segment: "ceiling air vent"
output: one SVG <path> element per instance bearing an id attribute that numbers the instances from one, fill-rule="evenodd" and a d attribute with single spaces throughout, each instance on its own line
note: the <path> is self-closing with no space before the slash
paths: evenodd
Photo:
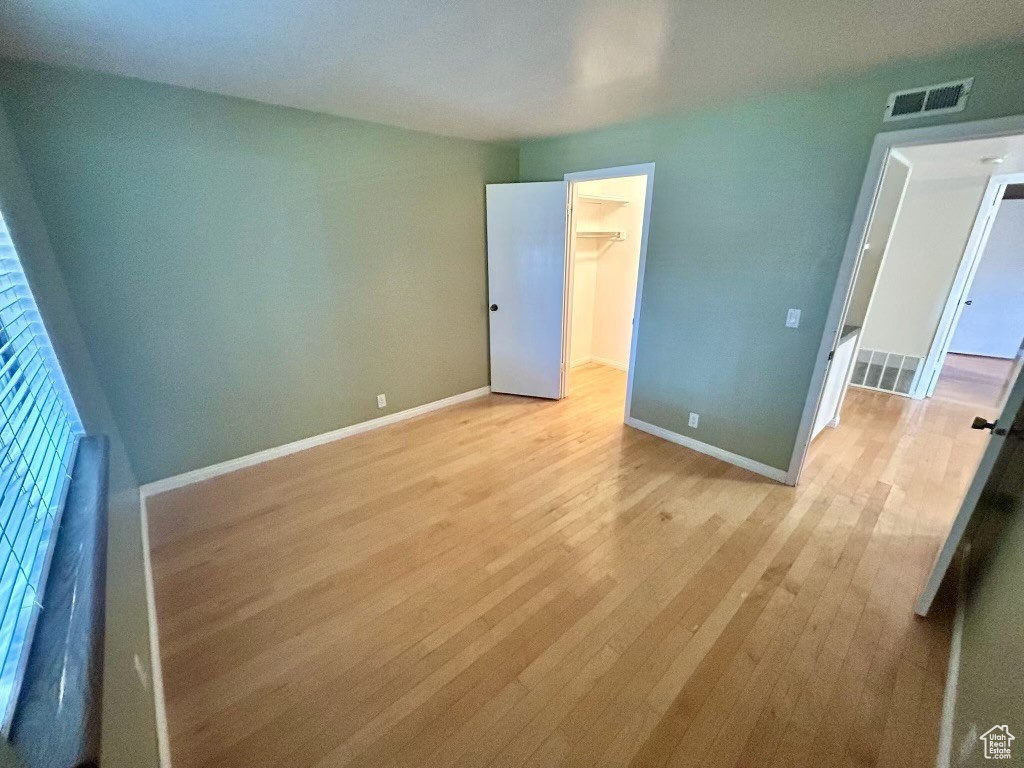
<path id="1" fill-rule="evenodd" d="M 967 99 L 973 83 L 973 78 L 966 79 L 920 88 L 909 89 L 895 92 L 889 95 L 884 114 L 884 121 L 891 121 L 936 114 L 941 114 L 961 111 L 965 108 Z"/>

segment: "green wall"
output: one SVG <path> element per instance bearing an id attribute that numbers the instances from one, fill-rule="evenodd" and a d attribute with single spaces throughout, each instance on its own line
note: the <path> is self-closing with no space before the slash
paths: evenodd
<path id="1" fill-rule="evenodd" d="M 144 483 L 463 392 L 488 384 L 484 210 L 484 184 L 516 180 L 517 148 L 440 137 L 129 79 L 6 61 L 0 65 L 0 91 L 89 347 L 139 481 Z M 377 410 L 375 395 L 386 392 L 389 408 Z"/>
<path id="2" fill-rule="evenodd" d="M 386 391 L 391 412 L 487 384 L 483 184 L 520 179 L 559 178 L 567 171 L 653 161 L 656 165 L 651 232 L 636 371 L 634 413 L 639 418 L 782 469 L 788 462 L 852 213 L 886 94 L 895 89 L 971 75 L 977 78 L 968 110 L 952 119 L 972 120 L 1024 112 L 1024 48 L 1015 46 L 890 67 L 848 80 L 702 112 L 655 119 L 513 147 L 449 139 L 121 78 L 0 60 L 0 97 L 9 121 L 0 120 L 0 199 L 88 429 L 112 434 L 115 449 L 109 568 L 104 764 L 149 767 L 156 759 L 151 695 L 134 678 L 132 655 L 149 664 L 135 477 L 146 482 L 380 415 L 373 396 Z M 801 329 L 782 328 L 787 307 L 803 308 Z M 685 426 L 690 409 L 703 414 L 696 433 Z"/>
<path id="3" fill-rule="evenodd" d="M 108 434 L 111 448 L 108 523 L 108 554 L 102 745 L 102 759 L 105 766 L 140 768 L 154 768 L 157 764 L 154 705 L 149 679 L 144 686 L 136 675 L 134 661 L 136 654 L 147 673 L 150 668 L 148 625 L 140 534 L 140 506 L 138 490 L 118 428 L 102 388 L 43 220 L 35 203 L 28 177 L 4 113 L 0 108 L 0 204 L 18 254 L 87 432 Z M 18 765 L 5 740 L 0 746 L 0 766 Z"/>
<path id="4" fill-rule="evenodd" d="M 0 60 L 0 201 L 88 431 L 111 434 L 113 446 L 103 740 L 104 765 L 146 768 L 157 764 L 152 693 L 136 679 L 134 655 L 149 669 L 148 630 L 140 539 L 138 484 L 158 479 L 488 384 L 484 218 L 484 183 L 516 179 L 517 148 L 444 138 L 117 77 Z M 387 392 L 389 409 L 376 409 L 376 393 Z"/>
<path id="5" fill-rule="evenodd" d="M 520 178 L 524 181 L 559 179 L 566 172 L 646 162 L 656 163 L 648 253 L 634 377 L 634 417 L 781 469 L 788 467 L 832 293 L 874 135 L 882 130 L 922 126 L 944 121 L 975 120 L 1024 112 L 1024 46 L 980 49 L 940 59 L 906 63 L 809 90 L 782 93 L 705 112 L 645 120 L 591 132 L 524 143 L 520 153 Z M 947 117 L 883 124 L 880 118 L 888 92 L 968 76 L 977 78 L 966 111 Z M 802 308 L 801 326 L 796 331 L 783 327 L 789 307 Z M 689 411 L 701 413 L 699 430 L 686 426 Z"/>
<path id="6" fill-rule="evenodd" d="M 516 148 L 444 138 L 123 78 L 8 62 L 0 64 L 0 90 L 89 346 L 140 482 L 146 482 L 378 416 L 373 396 L 387 392 L 391 412 L 487 384 L 483 184 L 516 179 Z M 859 77 L 727 106 L 523 144 L 517 153 L 520 180 L 560 178 L 567 171 L 655 161 L 652 219 L 634 388 L 635 417 L 784 470 L 788 466 L 822 330 L 872 138 L 879 131 L 907 123 L 881 124 L 881 106 L 892 89 L 972 75 L 977 79 L 965 113 L 913 124 L 986 118 L 1024 111 L 1024 48 L 1013 45 L 878 69 Z M 800 330 L 782 326 L 789 306 L 804 310 Z M 701 413 L 700 429 L 686 427 L 688 411 Z"/>

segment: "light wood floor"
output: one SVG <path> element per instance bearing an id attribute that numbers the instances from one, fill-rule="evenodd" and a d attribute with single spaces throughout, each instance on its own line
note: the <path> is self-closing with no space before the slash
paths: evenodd
<path id="1" fill-rule="evenodd" d="M 957 354 L 948 354 L 936 384 L 934 397 L 970 405 L 979 405 L 990 408 L 998 406 L 1002 401 L 1009 386 L 1015 361 L 1005 359 Z"/>
<path id="2" fill-rule="evenodd" d="M 974 410 L 939 400 L 923 403 L 878 393 L 850 392 L 841 427 L 818 438 L 801 487 L 791 489 L 621 425 L 624 373 L 591 366 L 574 374 L 573 397 L 558 403 L 497 395 L 159 496 L 148 501 L 161 643 L 174 768 L 205 766 L 705 766 L 930 766 L 934 761 L 950 632 L 949 606 L 926 621 L 913 618 L 913 602 L 985 441 L 965 426 Z"/>

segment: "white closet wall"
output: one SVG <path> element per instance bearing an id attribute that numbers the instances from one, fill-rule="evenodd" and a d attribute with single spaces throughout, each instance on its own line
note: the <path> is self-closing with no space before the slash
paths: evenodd
<path id="1" fill-rule="evenodd" d="M 593 347 L 593 324 L 597 275 L 597 265 L 596 242 L 583 239 L 577 242 L 573 288 L 572 329 L 570 355 L 571 365 L 577 366 L 591 361 Z"/>
<path id="2" fill-rule="evenodd" d="M 573 300 L 572 333 L 570 354 L 571 364 L 578 365 L 589 361 L 625 369 L 628 363 L 636 291 L 646 187 L 646 176 L 601 180 L 579 184 L 576 214 L 577 233 L 589 231 L 622 231 L 626 239 L 576 237 Z M 585 198 L 589 196 L 607 198 L 607 202 L 596 203 Z M 617 200 L 628 200 L 626 205 Z"/>
<path id="3" fill-rule="evenodd" d="M 575 264 L 573 282 L 572 326 L 570 352 L 571 366 L 580 365 L 591 361 L 593 349 L 593 333 L 598 261 L 602 251 L 611 244 L 607 241 L 577 237 L 575 245 Z M 602 220 L 605 206 L 587 202 L 583 195 L 599 195 L 601 180 L 577 185 L 576 231 L 595 231 L 603 228 Z"/>

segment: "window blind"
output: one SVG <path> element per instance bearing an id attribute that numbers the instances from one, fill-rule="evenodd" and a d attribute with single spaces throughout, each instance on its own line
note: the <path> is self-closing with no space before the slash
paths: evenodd
<path id="1" fill-rule="evenodd" d="M 9 730 L 43 590 L 76 449 L 83 428 L 29 288 L 5 222 L 0 213 L 0 568 L 0 710 L 4 735 Z"/>

